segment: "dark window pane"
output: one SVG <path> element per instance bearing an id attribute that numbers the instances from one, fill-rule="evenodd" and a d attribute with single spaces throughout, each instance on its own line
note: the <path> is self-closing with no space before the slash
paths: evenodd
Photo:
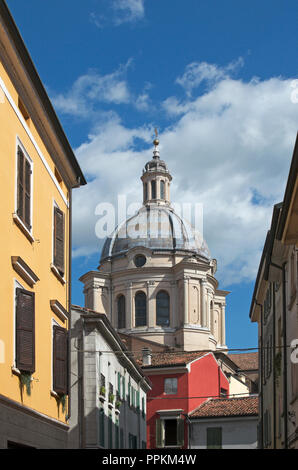
<path id="1" fill-rule="evenodd" d="M 117 306 L 118 312 L 118 329 L 125 328 L 126 320 L 125 303 L 125 299 L 124 295 L 120 295 L 118 298 Z"/>
<path id="2" fill-rule="evenodd" d="M 154 179 L 151 183 L 151 197 L 152 199 L 156 199 L 156 182 Z"/>
<path id="3" fill-rule="evenodd" d="M 146 324 L 146 296 L 144 292 L 138 292 L 135 297 L 135 326 L 145 326 Z"/>
<path id="4" fill-rule="evenodd" d="M 165 183 L 166 182 L 162 181 L 160 183 L 160 199 L 165 199 Z"/>
<path id="5" fill-rule="evenodd" d="M 212 449 L 218 449 L 222 448 L 222 429 L 220 428 L 207 428 L 207 448 Z"/>
<path id="6" fill-rule="evenodd" d="M 165 446 L 173 446 L 177 445 L 177 420 L 175 419 L 169 419 L 164 421 L 165 429 Z"/>
<path id="7" fill-rule="evenodd" d="M 156 300 L 156 324 L 160 326 L 169 326 L 170 320 L 170 301 L 168 293 L 164 291 L 160 291 L 157 295 Z"/>

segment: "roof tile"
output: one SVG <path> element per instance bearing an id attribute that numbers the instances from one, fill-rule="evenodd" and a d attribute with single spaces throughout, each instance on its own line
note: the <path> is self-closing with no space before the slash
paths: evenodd
<path id="1" fill-rule="evenodd" d="M 248 397 L 229 398 L 221 399 L 211 399 L 207 401 L 200 405 L 197 409 L 190 413 L 191 418 L 215 417 L 234 416 L 253 416 L 258 415 L 258 396 L 250 396 Z"/>

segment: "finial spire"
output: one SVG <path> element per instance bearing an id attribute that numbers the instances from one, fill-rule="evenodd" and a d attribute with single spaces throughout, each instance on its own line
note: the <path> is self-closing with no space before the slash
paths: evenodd
<path id="1" fill-rule="evenodd" d="M 159 141 L 157 137 L 158 137 L 158 132 L 156 127 L 155 129 L 155 134 L 156 138 L 154 139 L 153 143 L 155 147 L 153 153 L 154 156 L 152 157 L 155 159 L 159 159 L 159 151 L 157 147 L 158 147 L 159 143 Z"/>

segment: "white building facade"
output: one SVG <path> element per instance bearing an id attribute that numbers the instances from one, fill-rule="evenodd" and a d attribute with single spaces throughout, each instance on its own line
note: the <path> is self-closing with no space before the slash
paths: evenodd
<path id="1" fill-rule="evenodd" d="M 146 393 L 151 389 L 148 381 L 129 353 L 107 318 L 104 314 L 100 315 L 79 307 L 72 307 L 71 365 L 71 406 L 72 412 L 70 421 L 69 448 L 122 449 L 137 449 L 146 448 Z"/>

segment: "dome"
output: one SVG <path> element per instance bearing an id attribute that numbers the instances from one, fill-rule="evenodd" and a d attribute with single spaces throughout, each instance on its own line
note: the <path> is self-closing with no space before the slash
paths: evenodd
<path id="1" fill-rule="evenodd" d="M 184 220 L 169 206 L 163 206 L 156 205 L 148 207 L 142 206 L 137 213 L 115 229 L 113 233 L 106 240 L 102 251 L 101 262 L 110 257 L 114 257 L 123 255 L 134 247 L 145 247 L 152 250 L 158 251 L 184 251 L 188 254 L 198 255 L 210 260 L 210 254 L 206 243 L 200 233 L 196 231 L 188 222 Z"/>

